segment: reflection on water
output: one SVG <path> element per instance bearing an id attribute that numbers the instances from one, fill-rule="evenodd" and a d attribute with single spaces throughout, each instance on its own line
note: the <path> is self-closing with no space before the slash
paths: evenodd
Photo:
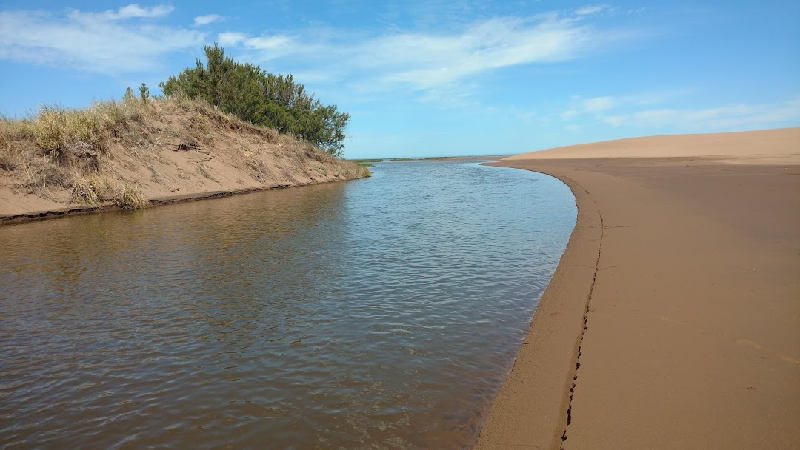
<path id="1" fill-rule="evenodd" d="M 518 170 L 486 167 L 470 162 L 378 163 L 371 179 L 231 197 L 127 213 L 108 213 L 0 228 L 0 445 L 92 447 L 166 445 L 176 446 L 333 447 L 453 447 L 469 445 L 495 392 L 499 389 L 528 326 L 535 303 L 552 274 L 576 219 L 574 200 L 566 186 L 547 176 Z"/>

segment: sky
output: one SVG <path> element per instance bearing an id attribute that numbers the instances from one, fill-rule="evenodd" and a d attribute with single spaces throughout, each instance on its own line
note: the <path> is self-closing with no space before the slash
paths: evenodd
<path id="1" fill-rule="evenodd" d="M 428 1 L 378 2 L 370 0 L 288 1 L 65 2 L 0 0 L 0 115 L 23 118 L 44 105 L 83 107 L 95 101 L 121 97 L 126 87 L 147 83 L 156 94 L 157 84 L 203 57 L 203 46 L 217 41 L 234 60 L 254 63 L 272 73 L 290 73 L 321 100 L 351 114 L 344 154 L 347 158 L 511 154 L 564 145 L 644 135 L 748 130 L 800 126 L 800 3 L 796 1 L 624 1 L 603 3 L 564 1 Z"/>

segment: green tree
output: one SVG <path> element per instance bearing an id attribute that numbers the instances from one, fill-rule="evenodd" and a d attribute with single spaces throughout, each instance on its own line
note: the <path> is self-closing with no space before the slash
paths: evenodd
<path id="1" fill-rule="evenodd" d="M 216 44 L 204 47 L 206 64 L 197 59 L 194 68 L 188 68 L 159 85 L 166 96 L 183 96 L 193 99 L 201 99 L 216 107 L 254 124 L 271 127 L 285 133 L 291 133 L 308 141 L 336 156 L 340 157 L 345 137 L 344 131 L 349 120 L 350 114 L 339 112 L 335 105 L 325 105 L 306 92 L 303 85 L 295 82 L 292 75 L 276 75 L 266 72 L 259 67 L 248 63 L 239 63 L 225 56 L 224 49 Z"/>

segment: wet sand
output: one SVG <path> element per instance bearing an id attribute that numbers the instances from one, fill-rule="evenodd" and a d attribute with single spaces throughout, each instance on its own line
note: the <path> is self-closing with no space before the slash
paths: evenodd
<path id="1" fill-rule="evenodd" d="M 536 311 L 529 334 L 481 432 L 476 448 L 797 448 L 800 444 L 800 128 L 751 132 L 640 138 L 569 147 L 511 157 L 496 164 L 549 173 L 571 186 L 579 206 L 578 222 L 557 270 Z"/>

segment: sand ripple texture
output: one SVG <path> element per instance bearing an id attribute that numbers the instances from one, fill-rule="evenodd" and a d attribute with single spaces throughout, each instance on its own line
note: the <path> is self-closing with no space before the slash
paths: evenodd
<path id="1" fill-rule="evenodd" d="M 122 448 L 147 446 L 295 448 L 458 447 L 470 444 L 524 337 L 536 302 L 552 274 L 575 223 L 576 207 L 568 188 L 551 177 L 520 170 L 480 166 L 474 162 L 387 162 L 376 165 L 372 179 L 245 195 L 132 212 L 76 217 L 0 228 L 0 447 Z"/>

